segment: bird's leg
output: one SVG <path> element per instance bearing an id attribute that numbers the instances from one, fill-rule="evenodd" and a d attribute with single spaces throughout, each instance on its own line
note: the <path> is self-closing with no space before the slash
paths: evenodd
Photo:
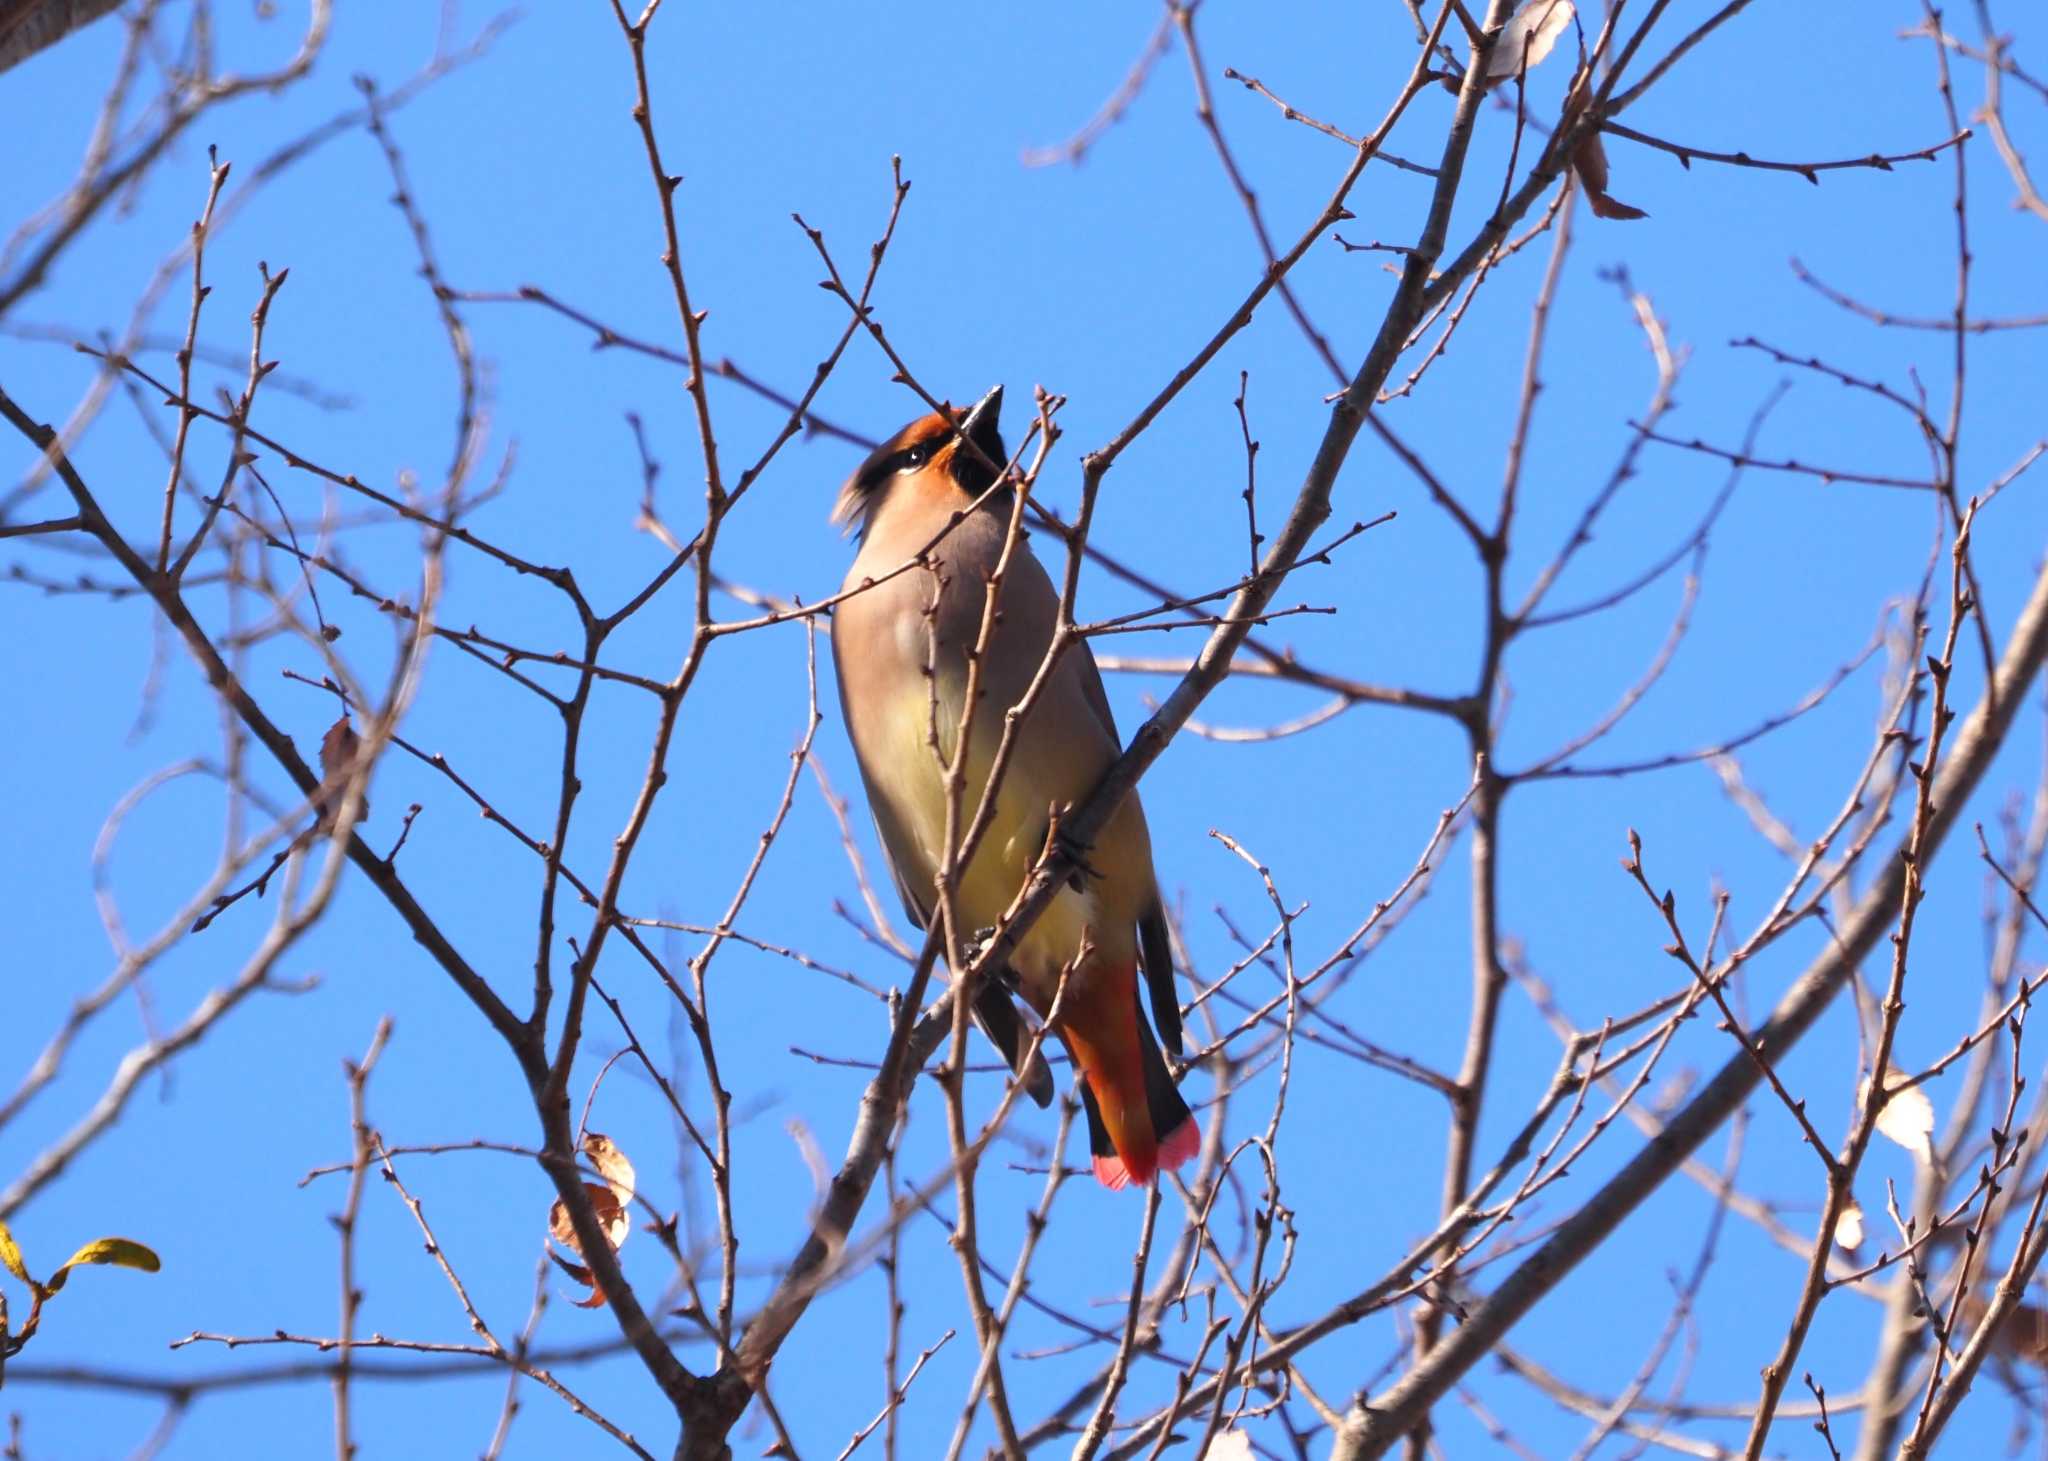
<path id="1" fill-rule="evenodd" d="M 1073 864 L 1074 870 L 1068 880 L 1069 886 L 1078 892 L 1086 892 L 1085 879 L 1101 880 L 1102 874 L 1087 861 L 1088 846 L 1069 838 L 1061 824 L 1064 809 L 1056 805 L 1049 809 L 1047 829 L 1041 857 L 1056 852 Z"/>
<path id="2" fill-rule="evenodd" d="M 979 961 L 986 950 L 995 940 L 999 930 L 994 924 L 974 930 L 968 941 L 968 960 L 970 964 Z M 987 971 L 987 977 L 995 984 L 1013 995 L 1019 991 L 1018 977 L 1014 969 L 1007 963 Z"/>

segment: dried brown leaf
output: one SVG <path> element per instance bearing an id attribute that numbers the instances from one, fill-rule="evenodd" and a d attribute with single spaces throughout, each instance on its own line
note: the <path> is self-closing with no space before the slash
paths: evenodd
<path id="1" fill-rule="evenodd" d="M 2015 1358 L 2040 1366 L 2048 1367 L 2048 1310 L 2022 1303 L 2012 1312 L 2001 1326 L 1996 1341 L 2001 1349 Z"/>
<path id="2" fill-rule="evenodd" d="M 328 730 L 323 737 L 320 749 L 321 766 L 324 777 L 330 781 L 338 781 L 351 770 L 360 749 L 361 741 L 348 716 L 343 714 Z"/>
<path id="3" fill-rule="evenodd" d="M 591 1271 L 587 1268 L 563 1257 L 549 1248 L 549 1257 L 571 1278 L 589 1290 L 583 1298 L 572 1300 L 575 1306 L 582 1308 L 596 1308 L 602 1306 L 606 1300 Z"/>
<path id="4" fill-rule="evenodd" d="M 361 738 L 354 729 L 348 716 L 344 714 L 324 734 L 320 748 L 320 761 L 324 784 L 330 789 L 340 789 L 354 769 L 361 747 Z M 369 801 L 366 794 L 359 799 L 357 821 L 366 821 L 369 816 Z M 322 829 L 331 827 L 331 811 L 324 800 L 319 807 Z"/>
<path id="5" fill-rule="evenodd" d="M 1574 0 L 1529 0 L 1504 27 L 1490 58 L 1486 74 L 1489 82 L 1505 79 L 1534 68 L 1548 56 L 1556 41 L 1573 19 L 1575 12 Z"/>
<path id="6" fill-rule="evenodd" d="M 1587 133 L 1574 147 L 1571 156 L 1571 165 L 1595 216 L 1605 219 L 1622 220 L 1640 219 L 1648 216 L 1643 210 L 1614 199 L 1607 192 L 1609 169 L 1603 142 L 1597 128 Z M 1566 99 L 1562 120 L 1563 126 L 1571 126 L 1586 103 L 1588 74 L 1583 69 Z"/>
<path id="7" fill-rule="evenodd" d="M 608 1242 L 615 1252 L 622 1245 L 630 1231 L 630 1213 L 612 1187 L 587 1182 L 582 1184 Z M 551 1206 L 549 1221 L 549 1239 L 565 1246 L 580 1258 L 585 1256 L 576 1235 L 565 1203 L 558 1198 Z M 578 1307 L 595 1308 L 605 1303 L 605 1296 L 588 1268 L 564 1258 L 550 1249 L 550 1255 L 565 1272 L 591 1290 L 587 1296 L 575 1301 Z M 630 1179 L 631 1169 L 628 1164 L 625 1175 Z"/>
<path id="8" fill-rule="evenodd" d="M 587 1132 L 582 1140 L 582 1150 L 593 1166 L 604 1179 L 617 1205 L 622 1209 L 629 1205 L 635 1193 L 636 1174 L 632 1163 L 609 1137 L 599 1133 Z"/>
<path id="9" fill-rule="evenodd" d="M 2021 1302 L 2005 1319 L 1993 1337 L 1993 1344 L 1998 1351 L 2011 1359 L 2048 1369 L 2048 1310 Z M 1981 1323 L 1988 1309 L 1987 1300 L 1973 1293 L 1964 1300 L 1959 1316 L 1966 1327 L 1973 1329 Z"/>
<path id="10" fill-rule="evenodd" d="M 1606 191 L 1608 168 L 1604 147 L 1599 133 L 1595 131 L 1583 138 L 1574 149 L 1572 163 L 1594 215 L 1603 219 L 1624 220 L 1642 219 L 1648 216 L 1644 210 L 1612 198 Z"/>

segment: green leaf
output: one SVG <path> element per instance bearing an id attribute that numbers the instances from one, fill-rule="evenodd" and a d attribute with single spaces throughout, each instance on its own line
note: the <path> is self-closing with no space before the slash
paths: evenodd
<path id="1" fill-rule="evenodd" d="M 82 1264 L 114 1265 L 151 1273 L 159 1271 L 161 1264 L 157 1255 L 148 1247 L 132 1240 L 116 1237 L 105 1237 L 86 1244 L 53 1274 L 46 1287 L 48 1292 L 55 1293 L 64 1285 L 71 1269 Z"/>
<path id="2" fill-rule="evenodd" d="M 0 1263 L 19 1280 L 25 1283 L 31 1282 L 21 1252 L 5 1222 L 0 1222 Z"/>

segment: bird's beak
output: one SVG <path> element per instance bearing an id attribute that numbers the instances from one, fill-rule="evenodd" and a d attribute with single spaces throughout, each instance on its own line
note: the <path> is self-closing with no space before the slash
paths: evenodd
<path id="1" fill-rule="evenodd" d="M 994 387 L 969 410 L 959 423 L 958 432 L 973 442 L 999 470 L 1003 464 L 1004 456 L 999 429 L 999 420 L 1004 388 L 1000 384 Z"/>

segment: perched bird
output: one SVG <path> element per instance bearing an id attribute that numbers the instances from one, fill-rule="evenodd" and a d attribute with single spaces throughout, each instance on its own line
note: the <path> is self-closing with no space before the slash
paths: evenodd
<path id="1" fill-rule="evenodd" d="M 923 928 L 938 914 L 935 887 L 946 836 L 945 777 L 938 753 L 953 757 L 964 715 L 970 724 L 960 830 L 970 821 L 987 784 L 1007 712 L 1024 698 L 1055 636 L 1058 596 L 1044 568 L 1020 541 L 1007 562 L 974 707 L 964 707 L 971 654 L 981 630 L 990 577 L 1001 556 L 1012 508 L 1009 492 L 988 494 L 1007 458 L 999 432 L 1000 386 L 966 412 L 934 413 L 911 423 L 869 456 L 843 486 L 833 518 L 860 530 L 860 547 L 833 615 L 833 645 L 843 710 L 885 852 L 910 918 Z M 1005 987 L 1014 987 L 1043 1019 L 1052 1009 L 1063 971 L 1075 959 L 1053 1028 L 1080 1073 L 1095 1176 L 1110 1189 L 1147 1182 L 1197 1153 L 1199 1132 L 1140 1007 L 1137 974 L 1142 961 L 1159 1035 L 1178 1054 L 1182 1027 L 1143 808 L 1132 792 L 1085 855 L 1084 864 L 1020 942 L 1000 982 L 990 980 L 977 996 L 973 1014 L 1041 1106 L 1051 1100 L 1050 1072 L 1018 1069 L 1027 1040 Z M 1021 887 L 1062 811 L 1084 799 L 1119 754 L 1120 742 L 1097 667 L 1085 641 L 1068 648 L 1018 729 L 989 826 L 957 883 L 953 908 L 963 935 L 994 927 Z"/>

